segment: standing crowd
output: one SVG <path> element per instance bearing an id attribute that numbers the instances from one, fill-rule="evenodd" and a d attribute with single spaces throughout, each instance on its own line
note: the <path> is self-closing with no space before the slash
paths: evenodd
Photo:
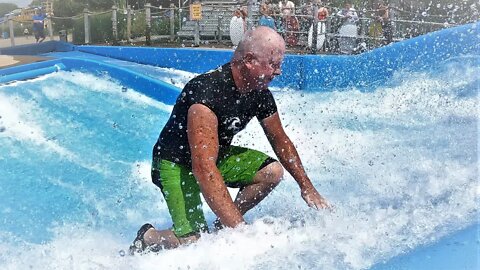
<path id="1" fill-rule="evenodd" d="M 354 53 L 358 45 L 358 38 L 360 27 L 360 21 L 358 13 L 354 7 L 350 2 L 346 1 L 341 9 L 331 8 L 329 4 L 320 0 L 314 0 L 298 8 L 292 0 L 281 0 L 277 4 L 270 0 L 263 0 L 259 7 L 260 16 L 258 20 L 258 26 L 265 26 L 274 29 L 283 37 L 288 47 L 303 45 L 299 40 L 302 33 L 307 33 L 311 36 L 314 17 L 314 3 L 317 7 L 316 12 L 316 18 L 320 24 L 319 25 L 318 35 L 327 35 L 326 22 L 328 17 L 332 18 L 331 31 L 330 33 L 335 35 L 339 53 L 348 54 Z M 373 41 L 377 40 L 385 46 L 393 41 L 392 23 L 390 17 L 389 6 L 380 1 L 375 4 L 370 11 L 371 19 L 368 26 L 368 32 L 369 36 Z M 246 7 L 236 9 L 234 16 L 241 17 L 246 21 L 247 16 Z M 311 43 L 307 45 L 311 48 Z M 248 30 L 245 26 L 244 31 Z"/>

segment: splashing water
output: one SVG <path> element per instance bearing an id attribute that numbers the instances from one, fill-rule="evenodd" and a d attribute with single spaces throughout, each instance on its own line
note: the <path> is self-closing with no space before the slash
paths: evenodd
<path id="1" fill-rule="evenodd" d="M 172 107 L 123 87 L 111 79 L 78 72 L 60 72 L 32 80 L 0 87 L 0 182 L 0 269 L 153 269 L 362 269 L 458 230 L 476 222 L 480 191 L 478 187 L 478 74 L 480 70 L 475 61 L 453 60 L 434 70 L 412 73 L 398 72 L 389 84 L 368 93 L 353 89 L 323 93 L 273 89 L 286 131 L 296 145 L 314 185 L 336 207 L 333 213 L 308 209 L 302 200 L 296 184 L 289 175 L 268 198 L 245 216 L 251 225 L 234 230 L 227 229 L 213 235 L 204 235 L 198 243 L 171 251 L 132 257 L 123 255 L 139 226 L 150 221 L 157 227 L 165 228 L 171 225 L 168 211 L 160 193 L 149 179 L 151 149 Z M 274 155 L 257 121 L 253 122 L 236 137 L 235 143 Z M 189 78 L 179 79 L 185 73 L 170 70 L 171 78 L 158 78 L 182 86 Z M 205 204 L 207 218 L 211 223 L 215 217 Z"/>

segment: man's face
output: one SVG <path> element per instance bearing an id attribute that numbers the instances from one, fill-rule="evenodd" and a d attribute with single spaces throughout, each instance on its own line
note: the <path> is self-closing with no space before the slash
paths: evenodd
<path id="1" fill-rule="evenodd" d="M 284 47 L 279 48 L 268 48 L 260 53 L 251 53 L 249 57 L 250 58 L 247 67 L 249 71 L 249 82 L 252 89 L 262 89 L 266 88 L 275 77 L 281 74 L 281 66 L 283 59 L 285 51 Z"/>

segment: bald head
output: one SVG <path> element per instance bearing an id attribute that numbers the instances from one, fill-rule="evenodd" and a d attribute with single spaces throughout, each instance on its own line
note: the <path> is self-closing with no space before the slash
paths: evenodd
<path id="1" fill-rule="evenodd" d="M 267 87 L 274 77 L 281 74 L 281 66 L 285 52 L 285 43 L 282 37 L 275 31 L 268 27 L 261 26 L 246 32 L 242 40 L 235 51 L 231 62 L 232 74 L 237 88 L 242 92 L 246 92 L 258 89 L 263 89 Z"/>
<path id="2" fill-rule="evenodd" d="M 284 54 L 285 50 L 285 43 L 282 37 L 274 30 L 268 27 L 260 26 L 252 30 L 247 31 L 235 51 L 232 60 L 235 61 L 241 60 L 248 53 L 252 53 L 256 55 L 266 56 L 267 57 L 273 54 Z"/>

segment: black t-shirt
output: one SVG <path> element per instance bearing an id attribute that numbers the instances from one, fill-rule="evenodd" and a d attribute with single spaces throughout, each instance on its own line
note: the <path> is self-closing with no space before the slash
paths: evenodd
<path id="1" fill-rule="evenodd" d="M 276 104 L 272 94 L 269 89 L 261 89 L 242 94 L 238 91 L 233 79 L 230 62 L 211 72 L 197 76 L 187 83 L 177 99 L 170 117 L 160 134 L 159 138 L 153 149 L 153 156 L 173 162 L 191 167 L 191 154 L 187 136 L 187 116 L 189 108 L 194 104 L 202 104 L 206 106 L 214 112 L 218 120 L 219 155 L 220 157 L 231 143 L 234 135 L 245 128 L 249 121 L 255 116 L 260 121 L 274 114 L 277 110 Z"/>

